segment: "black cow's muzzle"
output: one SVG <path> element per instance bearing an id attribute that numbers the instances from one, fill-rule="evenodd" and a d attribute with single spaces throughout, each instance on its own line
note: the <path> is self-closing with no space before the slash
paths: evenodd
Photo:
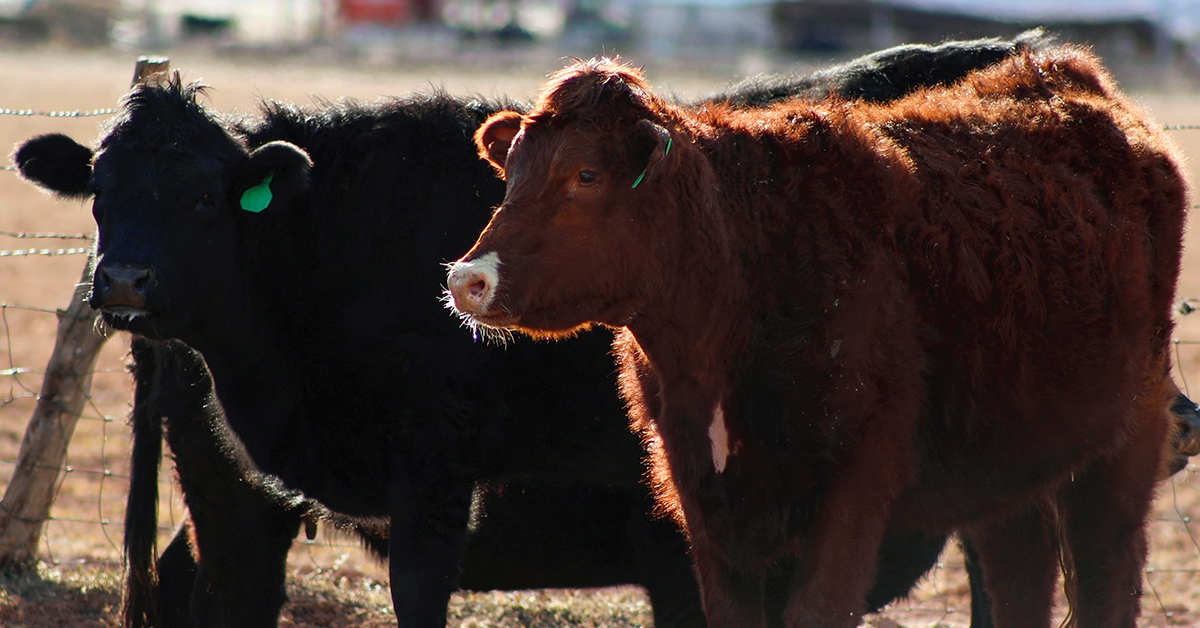
<path id="1" fill-rule="evenodd" d="M 1200 454 L 1200 408 L 1181 392 L 1176 397 L 1171 406 L 1171 412 L 1177 424 L 1173 444 L 1174 456 L 1168 463 L 1168 473 L 1174 474 L 1186 467 L 1190 457 Z"/>
<path id="2" fill-rule="evenodd" d="M 130 264 L 102 264 L 95 269 L 90 304 L 94 309 L 116 314 L 125 314 L 142 313 L 146 311 L 147 292 L 154 283 L 154 271 L 149 267 Z"/>
<path id="3" fill-rule="evenodd" d="M 1176 450 L 1180 453 L 1192 456 L 1200 454 L 1200 408 L 1181 392 L 1172 403 L 1171 410 L 1177 420 L 1179 429 L 1176 438 Z"/>

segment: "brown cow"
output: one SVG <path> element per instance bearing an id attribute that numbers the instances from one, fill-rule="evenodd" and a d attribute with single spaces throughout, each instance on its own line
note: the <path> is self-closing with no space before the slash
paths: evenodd
<path id="1" fill-rule="evenodd" d="M 1171 304 L 1179 270 L 1186 195 L 1177 154 L 1159 128 L 1120 94 L 1094 57 L 1079 48 L 1062 47 L 1015 56 L 952 85 L 921 91 L 887 106 L 843 101 L 791 102 L 760 111 L 679 107 L 651 94 L 639 71 L 607 59 L 579 62 L 551 77 L 532 112 L 496 114 L 475 134 L 482 154 L 507 176 L 507 197 L 472 250 L 450 269 L 452 303 L 470 322 L 559 338 L 595 322 L 623 329 L 617 344 L 624 396 L 650 447 L 659 499 L 689 530 L 710 626 L 849 626 L 859 623 L 884 528 L 961 533 L 978 548 L 998 627 L 1049 626 L 1060 555 L 1076 622 L 1085 627 L 1135 625 L 1147 548 L 1144 528 L 1169 429 Z"/>

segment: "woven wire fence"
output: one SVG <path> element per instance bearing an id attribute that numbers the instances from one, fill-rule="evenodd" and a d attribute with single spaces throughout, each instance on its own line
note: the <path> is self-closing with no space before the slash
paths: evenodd
<path id="1" fill-rule="evenodd" d="M 117 334 L 106 344 L 98 367 L 94 370 L 91 390 L 84 411 L 79 417 L 67 456 L 60 469 L 55 496 L 38 548 L 39 559 L 50 566 L 92 565 L 120 570 L 125 502 L 129 483 L 131 437 L 127 419 L 132 399 L 132 379 L 126 368 L 128 340 L 125 334 Z M 42 337 L 48 351 L 59 311 L 50 308 L 0 301 L 0 493 L 15 471 L 22 436 L 37 399 L 45 371 L 42 360 L 20 361 L 14 346 L 20 346 L 20 335 L 39 321 L 51 331 Z M 338 570 L 352 558 L 361 571 L 381 579 L 385 571 L 373 562 L 353 539 L 330 533 L 331 528 L 322 526 L 316 539 L 296 538 L 291 556 L 292 568 L 308 573 L 331 573 Z M 186 509 L 176 483 L 168 451 L 160 475 L 159 548 L 166 547 L 186 517 Z"/>
<path id="2" fill-rule="evenodd" d="M 61 472 L 55 500 L 41 542 L 40 557 L 51 565 L 93 563 L 119 570 L 125 498 L 128 484 L 130 437 L 127 421 L 132 385 L 126 367 L 128 339 L 119 333 L 109 341 L 93 376 L 92 389 Z M 1151 546 L 1144 581 L 1142 626 L 1200 625 L 1200 492 L 1200 465 L 1195 462 L 1162 484 L 1151 523 Z M 44 372 L 45 357 L 53 344 L 59 304 L 25 304 L 6 300 L 5 289 L 0 283 L 0 491 L 12 475 L 25 426 L 36 401 Z M 961 555 L 953 546 L 912 597 L 885 610 L 883 616 L 903 626 L 969 624 L 969 591 Z M 0 230 L 0 271 L 8 270 L 18 277 L 43 259 L 68 256 L 77 261 L 70 282 L 85 265 L 91 234 Z M 292 548 L 292 567 L 309 571 L 334 572 L 350 560 L 365 565 L 372 563 L 354 540 L 322 534 L 312 541 L 299 537 Z M 186 516 L 167 455 L 160 478 L 160 547 L 165 546 Z M 1200 339 L 1181 338 L 1175 341 L 1176 366 L 1200 362 Z M 0 115 L 40 115 L 65 118 L 112 114 L 112 109 L 83 112 L 40 112 L 0 110 Z M 1177 368 L 1175 375 L 1180 388 L 1193 399 L 1200 398 L 1200 376 L 1187 377 L 1186 369 Z M 1200 297 L 1180 299 L 1181 317 L 1200 308 Z M 1177 125 L 1167 129 L 1185 131 L 1200 129 L 1197 125 Z"/>

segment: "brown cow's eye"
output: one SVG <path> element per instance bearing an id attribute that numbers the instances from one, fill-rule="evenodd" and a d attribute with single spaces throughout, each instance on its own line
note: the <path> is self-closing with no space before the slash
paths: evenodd
<path id="1" fill-rule="evenodd" d="M 589 185 L 595 182 L 597 177 L 595 173 L 591 171 L 584 170 L 579 172 L 578 177 L 579 182 L 585 185 Z"/>

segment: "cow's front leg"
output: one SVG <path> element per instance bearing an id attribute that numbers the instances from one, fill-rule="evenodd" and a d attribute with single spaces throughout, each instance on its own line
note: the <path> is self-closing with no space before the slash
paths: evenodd
<path id="1" fill-rule="evenodd" d="M 892 503 L 908 480 L 909 472 L 903 461 L 910 457 L 909 451 L 896 446 L 896 439 L 866 430 L 852 455 L 842 463 L 837 481 L 822 500 L 815 523 L 799 540 L 800 553 L 790 595 L 783 613 L 783 626 L 814 628 L 857 626 L 867 608 L 868 592 L 875 578 L 880 546 L 885 535 Z M 886 417 L 875 424 L 888 424 Z"/>
<path id="2" fill-rule="evenodd" d="M 235 486 L 224 485 L 216 490 L 225 490 L 225 499 L 208 500 L 207 496 L 187 497 L 189 511 L 195 530 L 196 551 L 199 557 L 188 611 L 197 626 L 273 627 L 277 624 L 281 607 L 287 599 L 285 585 L 287 555 L 302 523 L 299 516 L 243 484 Z"/>
<path id="3" fill-rule="evenodd" d="M 285 599 L 286 556 L 300 527 L 300 514 L 281 503 L 278 492 L 268 487 L 269 480 L 260 477 L 211 396 L 212 382 L 200 356 L 180 343 L 166 343 L 157 359 L 161 368 L 157 391 L 166 421 L 165 432 L 190 518 L 197 564 L 193 566 L 187 558 L 189 547 L 187 533 L 177 536 L 164 555 L 168 572 L 164 577 L 168 596 L 186 595 L 189 586 L 181 580 L 195 567 L 195 580 L 187 613 L 180 607 L 181 597 L 169 598 L 172 608 L 164 609 L 164 620 L 182 621 L 186 614 L 196 626 L 274 627 Z"/>
<path id="4" fill-rule="evenodd" d="M 393 465 L 390 502 L 389 569 L 391 593 L 398 626 L 405 628 L 443 628 L 446 622 L 446 608 L 451 594 L 457 587 L 458 564 L 461 557 L 468 525 L 473 484 L 465 479 L 445 477 L 427 478 L 415 475 L 406 460 Z"/>
<path id="5" fill-rule="evenodd" d="M 867 595 L 874 578 L 879 547 L 885 530 L 886 514 L 874 510 L 881 507 L 870 500 L 854 499 L 844 493 L 826 501 L 816 532 L 806 543 L 783 615 L 783 625 L 792 628 L 843 628 L 859 625 L 867 608 Z"/>
<path id="6" fill-rule="evenodd" d="M 197 565 L 190 549 L 191 522 L 186 519 L 178 530 L 176 535 L 157 561 L 157 569 L 159 576 L 159 614 L 162 628 L 181 628 L 193 625 L 190 615 L 190 609 L 196 577 Z"/>

